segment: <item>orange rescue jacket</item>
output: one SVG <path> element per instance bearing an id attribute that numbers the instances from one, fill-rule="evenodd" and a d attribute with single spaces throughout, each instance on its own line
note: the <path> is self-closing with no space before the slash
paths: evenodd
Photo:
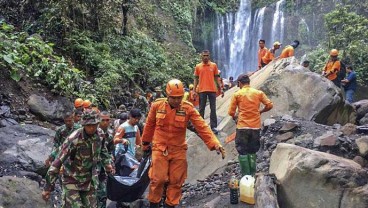
<path id="1" fill-rule="evenodd" d="M 324 71 L 327 76 L 328 79 L 331 80 L 335 80 L 337 77 L 337 73 L 340 71 L 341 65 L 340 61 L 338 60 L 335 61 L 329 60 L 326 64 L 324 68 Z"/>
<path id="2" fill-rule="evenodd" d="M 280 55 L 280 58 L 287 58 L 293 56 L 294 56 L 294 47 L 290 45 L 289 45 L 285 47 L 282 51 Z"/>
<path id="3" fill-rule="evenodd" d="M 265 105 L 269 108 L 273 108 L 273 103 L 268 99 L 264 92 L 250 87 L 248 84 L 238 91 L 234 93 L 229 107 L 228 114 L 233 117 L 235 114 L 237 107 L 238 109 L 238 117 L 237 128 L 240 129 L 248 128 L 251 129 L 261 129 L 260 105 L 261 103 Z"/>
<path id="4" fill-rule="evenodd" d="M 191 122 L 199 134 L 201 138 L 210 150 L 215 150 L 215 146 L 220 144 L 220 143 L 209 127 L 197 111 L 190 102 L 184 101 L 181 103 L 180 107 L 172 109 L 167 100 L 167 98 L 163 98 L 155 101 L 152 105 L 148 114 L 142 137 L 142 142 L 152 142 L 152 149 L 155 150 L 166 151 L 164 150 L 173 151 L 187 149 L 186 136 L 186 128 L 189 121 Z"/>

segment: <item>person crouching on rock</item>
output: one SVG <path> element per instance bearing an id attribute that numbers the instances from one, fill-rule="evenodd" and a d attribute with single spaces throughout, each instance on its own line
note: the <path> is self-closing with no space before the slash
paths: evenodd
<path id="1" fill-rule="evenodd" d="M 260 147 L 260 142 L 261 114 L 272 109 L 273 104 L 267 97 L 264 92 L 250 87 L 250 79 L 248 75 L 240 75 L 237 80 L 240 90 L 234 93 L 232 97 L 228 113 L 237 123 L 235 142 L 236 149 L 239 154 L 239 162 L 242 175 L 254 175 L 256 171 L 256 153 Z M 266 106 L 261 110 L 259 110 L 261 103 Z M 236 109 L 238 109 L 238 113 L 236 115 Z"/>
<path id="2" fill-rule="evenodd" d="M 103 141 L 102 133 L 98 127 L 100 120 L 99 114 L 94 111 L 88 111 L 83 114 L 81 123 L 83 127 L 73 132 L 62 145 L 61 151 L 53 162 L 46 175 L 46 182 L 42 193 L 42 197 L 46 202 L 50 197 L 50 193 L 54 190 L 55 182 L 58 177 L 60 169 L 63 168 L 62 179 L 62 185 L 63 189 L 62 198 L 62 207 L 97 207 L 96 189 L 98 185 L 98 178 L 97 165 L 100 161 L 105 168 L 106 172 L 114 173 L 114 169 L 111 163 L 111 157 L 107 151 L 106 145 Z"/>
<path id="3" fill-rule="evenodd" d="M 186 151 L 188 148 L 186 141 L 186 129 L 189 121 L 192 123 L 202 139 L 210 150 L 216 150 L 218 154 L 221 153 L 223 158 L 225 157 L 225 152 L 217 138 L 191 103 L 183 100 L 184 92 L 183 84 L 180 80 L 174 79 L 167 82 L 166 91 L 168 98 L 161 98 L 152 103 L 146 122 L 142 138 L 143 150 L 147 152 L 152 148 L 152 163 L 149 171 L 150 183 L 148 199 L 150 202 L 150 207 L 158 207 L 164 190 L 164 184 L 167 183 L 166 198 L 165 205 L 169 208 L 178 205 L 182 195 L 181 188 L 187 176 L 187 166 Z"/>

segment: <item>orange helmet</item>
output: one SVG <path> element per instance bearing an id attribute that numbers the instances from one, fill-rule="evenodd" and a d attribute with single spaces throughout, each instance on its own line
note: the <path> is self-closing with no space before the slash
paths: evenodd
<path id="1" fill-rule="evenodd" d="M 166 90 L 167 96 L 173 96 L 175 97 L 184 96 L 184 88 L 183 84 L 180 80 L 176 79 L 173 79 L 169 81 L 166 86 Z"/>
<path id="2" fill-rule="evenodd" d="M 337 49 L 333 49 L 330 51 L 330 55 L 333 56 L 338 56 L 339 54 L 338 50 Z"/>
<path id="3" fill-rule="evenodd" d="M 84 100 L 83 105 L 84 108 L 89 108 L 92 104 L 90 100 Z"/>
<path id="4" fill-rule="evenodd" d="M 83 99 L 79 98 L 77 98 L 74 102 L 75 109 L 76 108 L 78 108 L 83 106 L 83 101 L 84 103 Z"/>

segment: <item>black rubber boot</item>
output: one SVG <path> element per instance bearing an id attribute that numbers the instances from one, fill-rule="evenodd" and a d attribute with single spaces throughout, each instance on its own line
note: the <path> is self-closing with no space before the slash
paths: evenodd
<path id="1" fill-rule="evenodd" d="M 159 208 L 159 203 L 154 203 L 150 202 L 150 208 Z"/>
<path id="2" fill-rule="evenodd" d="M 167 208 L 175 208 L 175 206 L 173 206 L 167 205 L 166 202 L 164 207 Z"/>

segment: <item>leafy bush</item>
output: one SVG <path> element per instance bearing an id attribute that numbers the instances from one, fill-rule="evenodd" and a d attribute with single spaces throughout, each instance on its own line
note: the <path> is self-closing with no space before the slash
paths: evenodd
<path id="1" fill-rule="evenodd" d="M 51 43 L 45 43 L 40 36 L 36 35 L 29 36 L 26 32 L 16 32 L 13 26 L 2 21 L 0 24 L 0 66 L 9 70 L 11 78 L 16 81 L 20 81 L 22 74 L 36 78 L 40 81 L 51 86 L 54 90 L 63 92 L 62 94 L 70 95 L 74 93 L 75 85 L 80 82 L 84 75 L 76 68 L 72 66 L 62 57 L 55 55 Z"/>
<path id="2" fill-rule="evenodd" d="M 364 60 L 368 60 L 368 54 L 366 53 L 368 50 L 368 18 L 349 11 L 350 7 L 340 5 L 333 11 L 325 15 L 325 24 L 327 31 L 327 37 L 321 45 L 309 54 L 309 59 L 311 62 L 311 69 L 317 72 L 320 72 L 329 58 L 329 51 L 334 48 L 339 49 L 339 58 L 344 61 L 345 64 L 352 65 L 357 74 L 357 78 L 359 83 L 364 85 L 368 85 L 368 63 Z"/>

